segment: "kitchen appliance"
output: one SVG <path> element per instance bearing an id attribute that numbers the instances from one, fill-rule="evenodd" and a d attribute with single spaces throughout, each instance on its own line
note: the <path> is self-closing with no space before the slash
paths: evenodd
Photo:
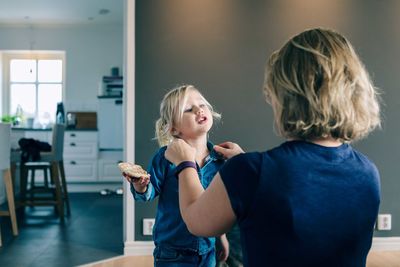
<path id="1" fill-rule="evenodd" d="M 76 117 L 75 113 L 71 112 L 68 112 L 67 115 L 67 128 L 75 128 L 76 124 Z"/>
<path id="2" fill-rule="evenodd" d="M 76 112 L 72 111 L 67 113 L 67 128 L 72 129 L 90 129 L 94 130 L 97 129 L 97 113 L 95 112 Z"/>
<path id="3" fill-rule="evenodd" d="M 98 121 L 99 139 L 99 148 L 102 150 L 123 150 L 123 123 L 122 112 L 123 102 L 121 97 L 99 96 L 98 98 L 99 102 L 98 111 L 99 123 Z"/>

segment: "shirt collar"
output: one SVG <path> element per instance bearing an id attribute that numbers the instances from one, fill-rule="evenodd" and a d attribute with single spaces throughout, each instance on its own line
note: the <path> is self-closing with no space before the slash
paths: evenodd
<path id="1" fill-rule="evenodd" d="M 222 160 L 224 159 L 222 155 L 216 152 L 213 147 L 214 147 L 214 144 L 212 142 L 208 141 L 207 142 L 207 147 L 210 152 L 209 156 L 207 156 L 206 161 L 210 159 L 215 160 L 213 161 L 218 160 Z"/>

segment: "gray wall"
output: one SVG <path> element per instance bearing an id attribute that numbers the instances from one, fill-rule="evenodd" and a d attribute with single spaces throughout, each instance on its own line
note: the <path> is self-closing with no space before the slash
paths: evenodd
<path id="1" fill-rule="evenodd" d="M 148 0 L 137 1 L 136 14 L 136 113 L 136 158 L 139 164 L 147 165 L 157 147 L 156 141 L 150 139 L 154 133 L 154 123 L 157 118 L 160 100 L 167 90 L 181 83 L 192 83 L 202 90 L 206 97 L 223 116 L 222 123 L 213 128 L 210 139 L 216 143 L 226 140 L 239 142 L 247 151 L 261 151 L 277 145 L 283 140 L 275 136 L 272 127 L 272 110 L 264 102 L 261 90 L 264 72 L 264 65 L 267 57 L 293 35 L 307 28 L 316 27 L 328 27 L 337 30 L 347 36 L 353 44 L 367 67 L 376 85 L 382 89 L 384 129 L 374 133 L 367 139 L 356 144 L 357 148 L 369 156 L 378 166 L 382 179 L 382 196 L 381 213 L 392 213 L 392 231 L 376 232 L 376 236 L 400 236 L 400 207 L 399 202 L 400 182 L 398 178 L 400 153 L 398 136 L 400 136 L 399 111 L 400 96 L 399 85 L 400 54 L 398 50 L 400 43 L 399 13 L 400 1 L 358 1 L 339 0 L 335 1 L 307 0 L 271 0 L 257 1 L 207 0 L 197 1 L 175 0 L 164 1 Z M 136 203 L 136 235 L 140 241 L 150 239 L 141 235 L 141 218 L 155 216 L 156 203 Z"/>

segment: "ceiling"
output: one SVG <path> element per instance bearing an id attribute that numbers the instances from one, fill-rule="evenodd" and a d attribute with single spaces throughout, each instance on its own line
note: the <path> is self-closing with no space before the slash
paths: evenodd
<path id="1" fill-rule="evenodd" d="M 123 0 L 0 0 L 0 25 L 30 25 L 43 24 L 47 25 L 60 24 L 114 24 L 123 22 Z"/>

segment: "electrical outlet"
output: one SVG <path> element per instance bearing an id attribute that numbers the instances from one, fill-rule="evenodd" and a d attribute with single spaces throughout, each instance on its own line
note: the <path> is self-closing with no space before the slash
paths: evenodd
<path id="1" fill-rule="evenodd" d="M 155 223 L 155 219 L 151 218 L 147 218 L 143 219 L 143 235 L 152 235 L 153 227 Z"/>
<path id="2" fill-rule="evenodd" d="M 391 214 L 380 214 L 378 215 L 377 224 L 377 229 L 380 230 L 391 230 Z"/>

